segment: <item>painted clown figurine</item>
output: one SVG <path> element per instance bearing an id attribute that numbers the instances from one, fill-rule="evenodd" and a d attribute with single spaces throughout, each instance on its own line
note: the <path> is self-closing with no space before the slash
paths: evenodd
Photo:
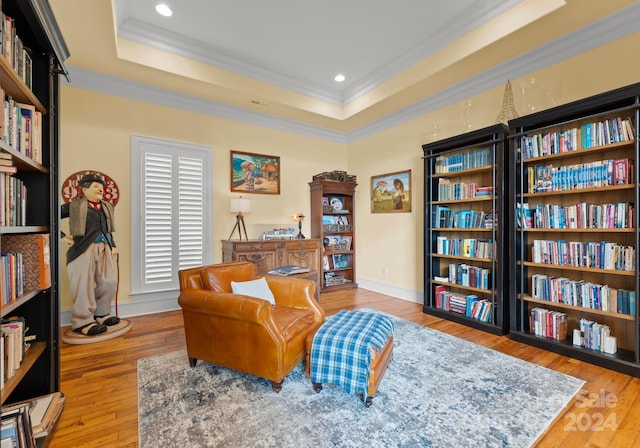
<path id="1" fill-rule="evenodd" d="M 120 318 L 110 314 L 112 301 L 116 298 L 118 284 L 116 263 L 117 251 L 112 235 L 114 231 L 114 209 L 112 204 L 103 200 L 103 190 L 105 181 L 97 174 L 85 174 L 79 182 L 83 195 L 61 206 L 61 219 L 68 218 L 70 235 L 62 234 L 62 239 L 69 247 L 67 253 L 67 269 L 70 282 L 70 290 L 73 300 L 71 322 L 73 331 L 88 336 L 93 336 L 106 332 L 108 327 L 120 323 Z"/>

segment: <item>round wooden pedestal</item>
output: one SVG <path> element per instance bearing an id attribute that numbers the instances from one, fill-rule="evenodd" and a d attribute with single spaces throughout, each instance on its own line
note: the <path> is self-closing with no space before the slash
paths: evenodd
<path id="1" fill-rule="evenodd" d="M 89 336 L 78 333 L 70 329 L 62 335 L 62 341 L 69 344 L 87 344 L 105 341 L 121 336 L 131 330 L 132 326 L 131 322 L 122 318 L 119 323 L 115 325 L 106 327 L 109 329 L 105 332 L 94 336 Z"/>

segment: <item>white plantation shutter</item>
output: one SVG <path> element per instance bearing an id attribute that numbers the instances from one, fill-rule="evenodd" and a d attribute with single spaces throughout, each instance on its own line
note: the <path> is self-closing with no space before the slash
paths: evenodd
<path id="1" fill-rule="evenodd" d="M 172 213 L 173 198 L 172 177 L 172 156 L 150 153 L 146 153 L 144 157 L 144 214 L 143 218 L 144 228 L 144 255 L 143 262 L 145 283 L 149 284 L 154 283 L 171 282 L 172 276 L 172 256 L 173 252 L 172 243 L 173 236 Z"/>
<path id="2" fill-rule="evenodd" d="M 202 164 L 200 160 L 187 158 L 180 158 L 179 171 L 179 229 L 178 236 L 179 246 L 178 250 L 179 256 L 179 269 L 203 265 L 203 207 L 204 203 L 202 190 L 203 176 Z"/>
<path id="3" fill-rule="evenodd" d="M 158 291 L 174 291 L 178 289 L 177 271 L 181 269 L 211 263 L 212 258 L 210 238 L 212 234 L 211 217 L 211 148 L 134 136 L 132 142 L 132 252 L 131 280 L 132 295 L 153 293 L 155 298 Z"/>

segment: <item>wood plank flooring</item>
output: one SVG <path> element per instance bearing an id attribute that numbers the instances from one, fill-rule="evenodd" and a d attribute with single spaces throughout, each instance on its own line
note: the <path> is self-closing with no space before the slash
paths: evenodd
<path id="1" fill-rule="evenodd" d="M 133 330 L 118 339 L 87 345 L 69 345 L 61 342 L 61 389 L 68 399 L 50 444 L 50 448 L 83 447 L 138 447 L 137 418 L 137 359 L 144 358 L 185 348 L 182 317 L 180 311 L 162 313 L 131 318 Z M 615 448 L 640 446 L 640 379 L 612 371 L 510 340 L 507 336 L 496 336 L 422 313 L 422 305 L 394 298 L 362 289 L 355 289 L 322 294 L 319 301 L 329 315 L 343 309 L 374 308 L 493 349 L 585 380 L 584 389 L 539 439 L 536 447 L 571 447 Z"/>

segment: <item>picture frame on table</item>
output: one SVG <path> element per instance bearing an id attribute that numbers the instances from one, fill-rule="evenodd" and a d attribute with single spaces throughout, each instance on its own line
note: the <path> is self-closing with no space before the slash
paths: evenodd
<path id="1" fill-rule="evenodd" d="M 230 153 L 230 184 L 231 192 L 261 194 L 280 194 L 280 188 L 281 170 L 280 157 L 232 150 Z"/>
<path id="2" fill-rule="evenodd" d="M 411 212 L 411 170 L 405 170 L 373 176 L 371 178 L 371 213 L 388 213 Z"/>

